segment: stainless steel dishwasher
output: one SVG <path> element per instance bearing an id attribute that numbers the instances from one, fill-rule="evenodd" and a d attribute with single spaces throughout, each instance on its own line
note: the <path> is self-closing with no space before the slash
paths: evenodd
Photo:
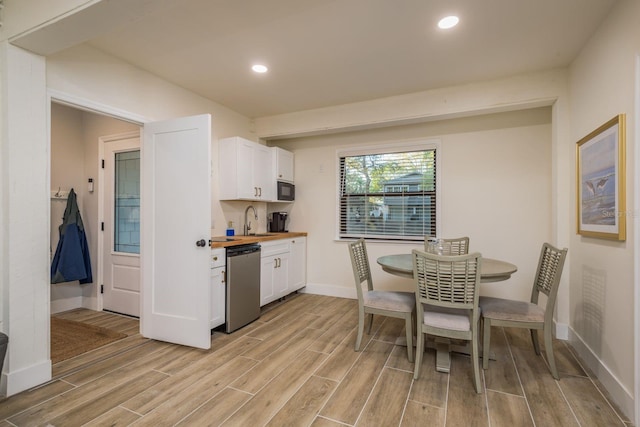
<path id="1" fill-rule="evenodd" d="M 256 320 L 260 315 L 260 282 L 261 248 L 259 244 L 248 244 L 228 247 L 226 251 L 226 319 L 225 332 L 230 333 Z"/>

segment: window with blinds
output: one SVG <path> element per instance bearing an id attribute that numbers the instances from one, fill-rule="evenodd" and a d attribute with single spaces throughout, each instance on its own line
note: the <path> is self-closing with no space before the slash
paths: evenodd
<path id="1" fill-rule="evenodd" d="M 425 235 L 436 235 L 436 148 L 418 149 L 414 148 L 410 151 L 377 152 L 373 154 L 339 155 L 340 172 L 339 238 L 359 238 L 393 240 L 422 240 Z"/>

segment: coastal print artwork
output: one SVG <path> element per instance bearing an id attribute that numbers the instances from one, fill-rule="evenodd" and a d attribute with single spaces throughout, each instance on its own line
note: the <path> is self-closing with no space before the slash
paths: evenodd
<path id="1" fill-rule="evenodd" d="M 625 183 L 624 168 L 625 164 L 624 131 L 624 115 L 619 115 L 602 126 L 577 143 L 577 172 L 578 204 L 577 214 L 578 233 L 586 236 L 620 240 L 625 240 L 625 213 L 624 193 Z"/>

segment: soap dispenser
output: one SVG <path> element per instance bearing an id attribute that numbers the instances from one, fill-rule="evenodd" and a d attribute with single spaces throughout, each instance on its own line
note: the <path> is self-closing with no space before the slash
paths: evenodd
<path id="1" fill-rule="evenodd" d="M 228 222 L 228 227 L 226 231 L 226 236 L 233 236 L 235 235 L 235 231 L 233 227 L 233 222 L 231 221 Z"/>

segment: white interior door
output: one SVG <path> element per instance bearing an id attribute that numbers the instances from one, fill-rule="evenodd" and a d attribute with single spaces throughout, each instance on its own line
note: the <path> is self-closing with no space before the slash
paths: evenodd
<path id="1" fill-rule="evenodd" d="M 206 349 L 210 348 L 210 305 L 209 268 L 211 211 L 211 118 L 208 114 L 145 124 L 142 143 L 142 208 L 141 212 L 142 232 L 142 249 L 141 254 L 142 286 L 141 291 L 142 303 L 141 334 L 149 338 Z"/>
<path id="2" fill-rule="evenodd" d="M 102 278 L 103 292 L 103 309 L 139 317 L 140 313 L 140 137 L 131 137 L 122 139 L 106 141 L 104 145 L 104 196 L 103 262 Z"/>

